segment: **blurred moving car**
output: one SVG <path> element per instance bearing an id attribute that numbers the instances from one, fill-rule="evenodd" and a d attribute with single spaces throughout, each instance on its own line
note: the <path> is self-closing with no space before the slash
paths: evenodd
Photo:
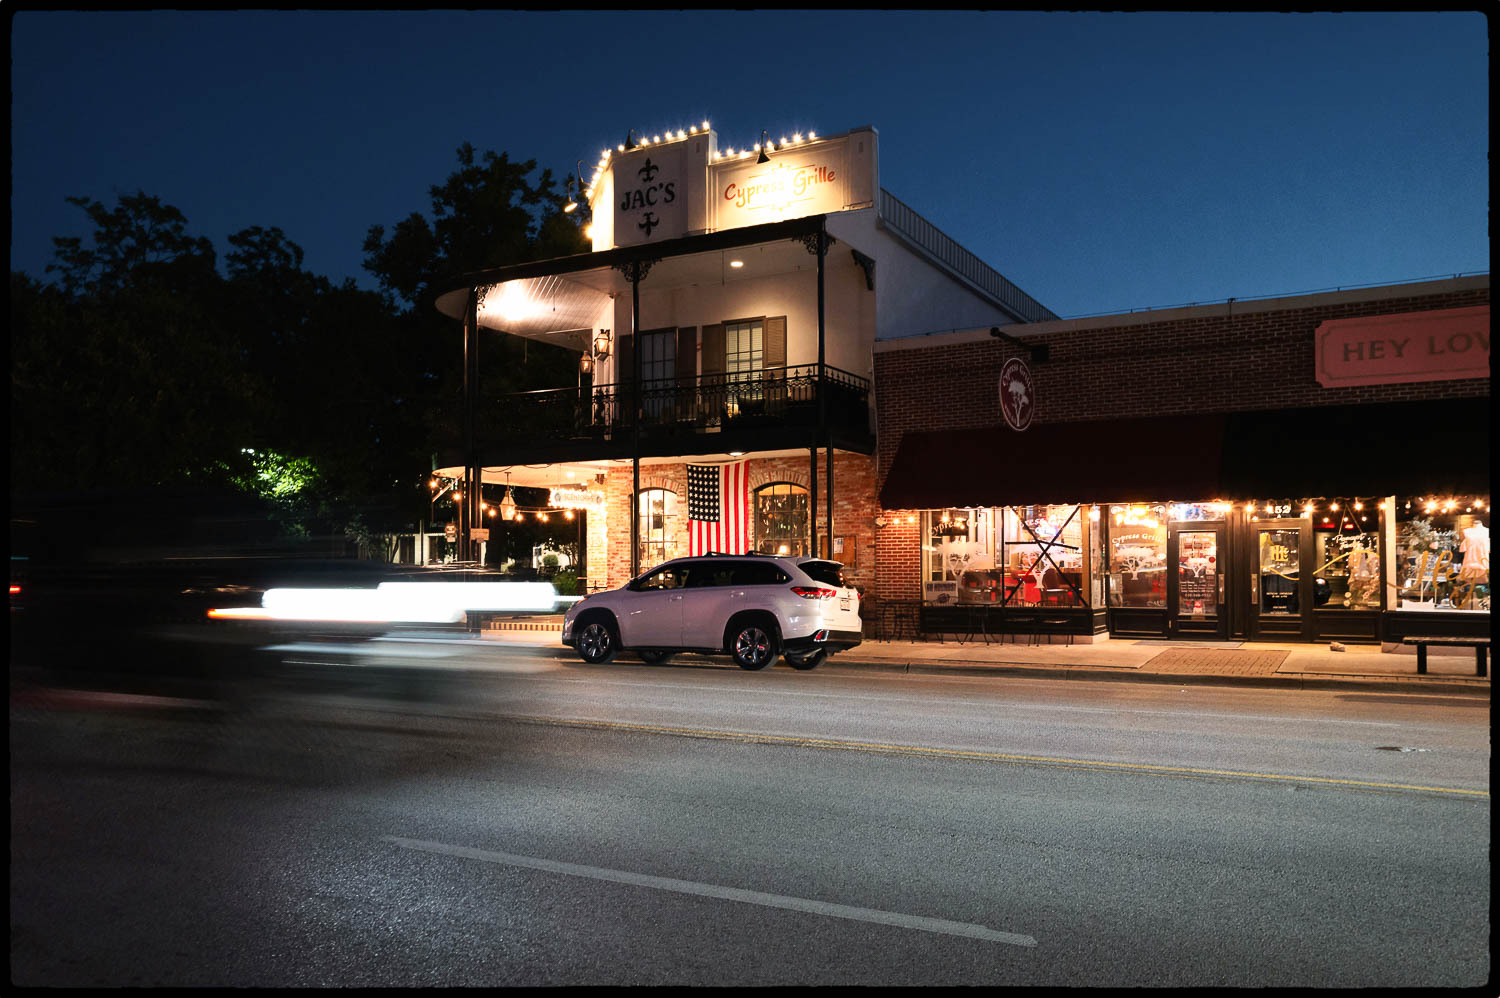
<path id="1" fill-rule="evenodd" d="M 858 591 L 844 582 L 841 563 L 822 559 L 754 554 L 710 555 L 672 559 L 617 589 L 588 596 L 566 612 L 561 639 L 589 663 L 609 662 L 620 649 L 636 650 L 647 662 L 659 662 L 676 652 L 731 655 L 742 669 L 759 670 L 781 655 L 796 669 L 814 669 L 828 654 L 856 646 L 862 641 Z"/>

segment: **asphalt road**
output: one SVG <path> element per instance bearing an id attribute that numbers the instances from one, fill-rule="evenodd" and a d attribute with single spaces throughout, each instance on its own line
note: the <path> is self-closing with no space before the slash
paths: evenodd
<path id="1" fill-rule="evenodd" d="M 11 978 L 16 984 L 97 985 L 939 984 L 1185 986 L 1473 986 L 1489 981 L 1489 705 L 1483 699 L 774 670 L 754 674 L 702 659 L 653 667 L 622 661 L 604 670 L 495 651 L 420 657 L 438 646 L 412 642 L 383 660 L 287 652 L 277 679 L 235 699 L 235 711 L 152 700 L 13 698 L 11 713 Z"/>

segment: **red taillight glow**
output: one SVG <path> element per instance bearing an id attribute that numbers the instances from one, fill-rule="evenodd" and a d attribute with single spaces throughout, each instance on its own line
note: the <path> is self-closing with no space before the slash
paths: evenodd
<path id="1" fill-rule="evenodd" d="M 811 587 L 793 586 L 790 591 L 805 599 L 828 599 L 833 597 L 837 594 L 835 589 L 817 587 Z"/>
<path id="2" fill-rule="evenodd" d="M 10 586 L 10 591 L 9 589 L 11 595 L 18 595 L 21 591 L 21 587 L 19 584 L 11 583 Z"/>

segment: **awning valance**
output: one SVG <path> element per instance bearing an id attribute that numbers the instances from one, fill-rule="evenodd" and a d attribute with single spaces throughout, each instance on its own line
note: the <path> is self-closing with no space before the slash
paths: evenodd
<path id="1" fill-rule="evenodd" d="M 1359 495 L 1489 494 L 1489 399 L 1485 398 L 1282 409 L 1232 413 L 1040 424 L 1019 433 L 1005 426 L 908 433 L 902 438 L 880 494 L 882 509 L 913 509 L 1071 503 L 1239 500 L 1251 498 Z"/>

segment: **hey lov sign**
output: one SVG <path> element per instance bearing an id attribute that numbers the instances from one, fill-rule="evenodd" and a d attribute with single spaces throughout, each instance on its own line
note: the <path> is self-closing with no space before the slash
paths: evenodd
<path id="1" fill-rule="evenodd" d="M 1316 383 L 1327 388 L 1489 377 L 1490 309 L 1486 306 L 1323 321 L 1315 333 Z"/>

